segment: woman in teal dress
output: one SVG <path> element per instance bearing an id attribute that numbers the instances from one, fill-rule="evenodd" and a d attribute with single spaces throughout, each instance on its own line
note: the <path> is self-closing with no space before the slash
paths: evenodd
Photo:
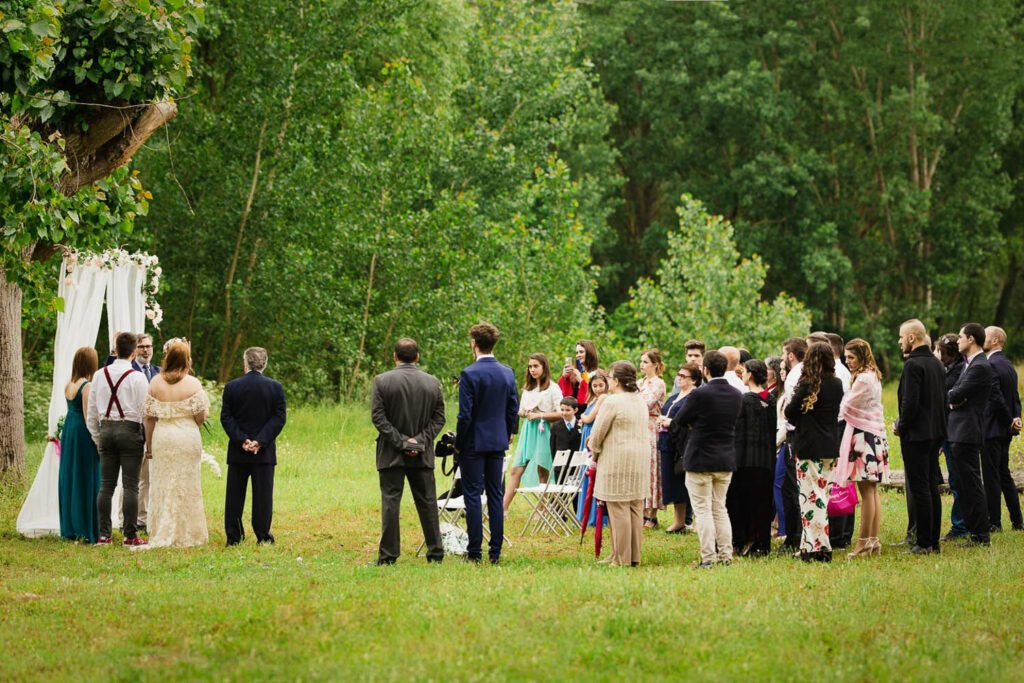
<path id="1" fill-rule="evenodd" d="M 98 360 L 96 351 L 90 347 L 84 347 L 77 350 L 73 362 L 72 377 L 65 390 L 68 407 L 60 442 L 60 457 L 58 487 L 60 527 L 62 537 L 74 540 L 84 540 L 95 544 L 99 535 L 99 519 L 96 502 L 100 486 L 100 467 L 97 449 L 86 426 L 85 418 L 90 392 L 89 380 L 97 370 Z"/>

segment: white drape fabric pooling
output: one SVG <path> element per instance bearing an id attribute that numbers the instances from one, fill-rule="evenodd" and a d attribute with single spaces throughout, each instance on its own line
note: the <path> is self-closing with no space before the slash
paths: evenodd
<path id="1" fill-rule="evenodd" d="M 48 435 L 55 436 L 59 419 L 66 414 L 67 406 L 64 390 L 70 378 L 74 353 L 78 348 L 95 345 L 106 298 L 109 336 L 121 331 L 140 333 L 144 328 L 146 302 L 143 292 L 147 269 L 133 262 L 104 267 L 93 259 L 86 258 L 72 262 L 66 256 L 61 265 L 58 291 L 64 302 L 64 310 L 57 315 L 57 328 L 54 346 L 54 371 L 48 418 Z M 41 464 L 17 519 L 16 528 L 20 534 L 31 538 L 60 533 L 58 489 L 59 459 L 54 441 L 48 440 Z"/>

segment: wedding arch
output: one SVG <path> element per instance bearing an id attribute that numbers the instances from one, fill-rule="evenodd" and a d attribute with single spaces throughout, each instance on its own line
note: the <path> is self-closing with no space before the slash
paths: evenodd
<path id="1" fill-rule="evenodd" d="M 79 347 L 95 345 L 104 311 L 107 316 L 108 340 L 119 332 L 143 333 L 147 319 L 158 329 L 163 314 L 156 300 L 161 272 L 158 257 L 140 252 L 130 253 L 122 249 L 113 249 L 100 253 L 67 252 L 62 261 L 57 291 L 63 306 L 58 306 L 57 325 L 54 343 L 54 365 L 48 417 L 47 443 L 41 464 L 17 520 L 16 528 L 20 534 L 31 538 L 60 533 L 58 493 L 60 446 L 58 427 L 67 410 L 64 390 L 70 376 L 74 353 Z"/>

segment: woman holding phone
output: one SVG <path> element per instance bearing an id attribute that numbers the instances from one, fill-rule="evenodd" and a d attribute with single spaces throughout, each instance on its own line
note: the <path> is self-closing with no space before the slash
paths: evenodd
<path id="1" fill-rule="evenodd" d="M 581 340 L 575 344 L 575 358 L 566 357 L 561 375 L 558 380 L 558 384 L 563 396 L 573 396 L 577 401 L 579 407 L 577 412 L 581 414 L 588 402 L 591 376 L 598 370 L 599 364 L 598 352 L 593 341 L 587 340 Z"/>

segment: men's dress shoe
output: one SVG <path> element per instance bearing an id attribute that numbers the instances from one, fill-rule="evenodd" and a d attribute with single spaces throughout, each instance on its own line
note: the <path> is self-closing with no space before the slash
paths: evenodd
<path id="1" fill-rule="evenodd" d="M 266 544 L 273 545 L 275 542 L 273 535 L 268 535 L 266 538 L 257 540 L 257 545 Z"/>
<path id="2" fill-rule="evenodd" d="M 97 546 L 104 545 L 111 545 L 113 540 L 109 537 L 101 536 L 97 539 L 96 544 Z"/>
<path id="3" fill-rule="evenodd" d="M 1003 530 L 1001 525 L 994 525 L 994 524 L 990 526 L 990 533 L 995 532 L 999 532 L 1000 534 Z"/>
<path id="4" fill-rule="evenodd" d="M 948 542 L 961 540 L 965 540 L 968 538 L 968 534 L 964 533 L 956 533 L 952 531 L 943 536 L 940 540 L 944 542 Z"/>
<path id="5" fill-rule="evenodd" d="M 427 564 L 440 564 L 443 562 L 443 558 L 429 558 L 428 556 L 427 560 Z"/>
<path id="6" fill-rule="evenodd" d="M 489 557 L 489 563 L 492 565 L 499 565 L 501 562 L 500 556 L 496 557 Z"/>
<path id="7" fill-rule="evenodd" d="M 693 569 L 711 569 L 715 567 L 715 563 L 711 562 L 698 562 L 693 565 Z"/>
<path id="8" fill-rule="evenodd" d="M 386 560 L 379 559 L 366 563 L 365 567 L 388 566 L 392 566 L 396 564 L 396 560 Z"/>
<path id="9" fill-rule="evenodd" d="M 471 563 L 480 565 L 482 561 L 482 557 L 478 556 L 469 556 L 465 556 L 465 561 Z"/>
<path id="10" fill-rule="evenodd" d="M 130 538 L 125 538 L 122 545 L 132 547 L 143 546 L 148 545 L 148 541 L 145 540 L 137 536 Z"/>
<path id="11" fill-rule="evenodd" d="M 918 545 L 914 545 L 911 549 L 905 551 L 905 554 L 918 555 L 925 555 L 932 554 L 936 551 L 930 547 L 923 547 Z"/>
<path id="12" fill-rule="evenodd" d="M 892 547 L 911 546 L 917 545 L 911 538 L 906 538 L 901 541 L 891 544 Z"/>
<path id="13" fill-rule="evenodd" d="M 991 543 L 989 539 L 975 538 L 970 538 L 965 545 L 967 547 L 990 547 Z"/>
<path id="14" fill-rule="evenodd" d="M 1024 525 L 1018 524 L 1016 524 L 1012 526 L 1012 530 L 1017 531 L 1024 531 Z"/>

